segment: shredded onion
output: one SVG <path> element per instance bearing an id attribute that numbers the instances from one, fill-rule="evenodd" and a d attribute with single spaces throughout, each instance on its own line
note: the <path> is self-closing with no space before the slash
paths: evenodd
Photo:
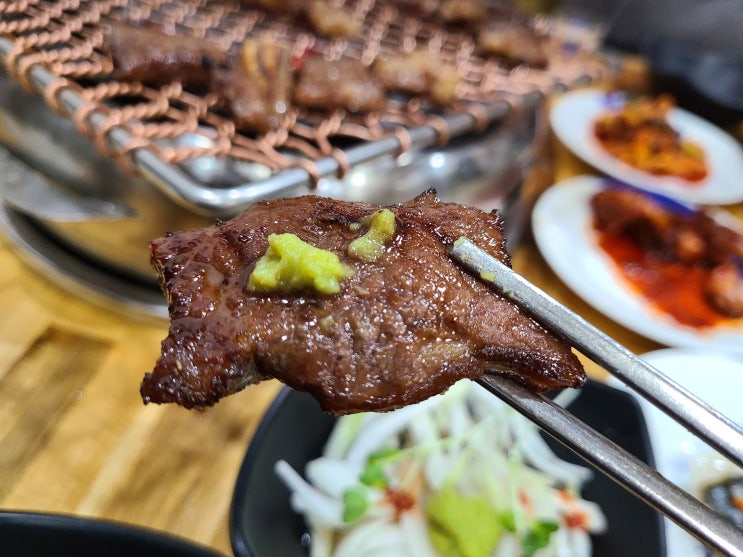
<path id="1" fill-rule="evenodd" d="M 390 413 L 346 416 L 338 420 L 321 456 L 307 464 L 304 478 L 283 460 L 276 463 L 275 471 L 292 493 L 291 502 L 296 512 L 303 513 L 311 530 L 311 557 L 388 557 L 392 556 L 435 557 L 439 555 L 431 538 L 427 504 L 435 494 L 453 488 L 458 497 L 482 499 L 500 517 L 502 533 L 487 557 L 591 557 L 591 534 L 606 530 L 606 518 L 597 504 L 580 498 L 581 488 L 593 476 L 589 469 L 561 460 L 544 440 L 536 426 L 474 382 L 464 379 L 441 395 Z M 572 392 L 557 399 L 562 405 L 570 404 L 577 394 Z"/>

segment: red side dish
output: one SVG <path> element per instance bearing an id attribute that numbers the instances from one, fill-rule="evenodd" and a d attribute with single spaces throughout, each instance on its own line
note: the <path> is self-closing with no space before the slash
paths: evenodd
<path id="1" fill-rule="evenodd" d="M 697 328 L 713 327 L 731 318 L 710 306 L 705 296 L 705 286 L 709 271 L 662 260 L 655 256 L 644 251 L 626 237 L 603 233 L 599 230 L 601 248 L 613 259 L 625 279 L 645 298 L 652 302 L 653 306 L 662 312 L 671 316 L 681 324 Z"/>
<path id="2" fill-rule="evenodd" d="M 743 316 L 743 237 L 738 232 L 720 224 L 707 212 L 683 207 L 670 200 L 631 188 L 606 188 L 595 194 L 591 200 L 595 228 L 599 235 L 599 245 L 614 261 L 625 279 L 657 309 L 671 316 L 681 324 L 698 328 L 712 327 L 730 319 Z"/>

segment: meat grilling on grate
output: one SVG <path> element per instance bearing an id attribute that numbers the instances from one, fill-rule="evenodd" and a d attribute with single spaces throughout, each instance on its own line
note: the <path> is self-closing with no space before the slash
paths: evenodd
<path id="1" fill-rule="evenodd" d="M 458 237 L 466 236 L 503 262 L 510 263 L 499 214 L 439 201 L 432 190 L 406 203 L 389 207 L 394 217 L 395 229 L 379 256 L 369 262 L 349 256 L 349 244 L 364 233 L 368 217 L 380 208 L 371 204 L 346 202 L 311 196 L 256 203 L 230 221 L 204 229 L 182 231 L 151 241 L 151 258 L 169 303 L 171 325 L 153 372 L 145 375 L 140 391 L 146 404 L 175 402 L 188 408 L 211 406 L 221 398 L 273 377 L 296 389 L 311 393 L 326 411 L 337 414 L 388 410 L 414 403 L 441 392 L 461 378 L 477 378 L 491 365 L 535 390 L 581 386 L 586 374 L 571 348 L 450 259 L 447 250 Z M 269 234 L 291 233 L 315 247 L 332 252 L 352 271 L 337 294 L 323 295 L 313 291 L 250 293 L 245 286 L 258 260 L 266 253 Z"/>
<path id="2" fill-rule="evenodd" d="M 331 111 L 338 109 L 343 109 L 353 112 L 370 112 L 384 108 L 386 101 L 386 92 L 382 84 L 370 70 L 356 60 L 350 59 L 328 60 L 320 56 L 309 56 L 303 60 L 298 73 L 294 93 L 294 102 L 298 105 L 310 108 Z"/>
<path id="3" fill-rule="evenodd" d="M 114 62 L 114 76 L 118 79 L 145 83 L 151 86 L 156 87 L 180 80 L 185 88 L 203 92 L 211 90 L 213 86 L 213 70 L 216 66 L 226 64 L 227 54 L 219 49 L 214 43 L 206 39 L 175 34 L 169 34 L 159 28 L 138 26 L 120 23 L 112 23 L 105 33 L 105 45 Z"/>
<path id="4" fill-rule="evenodd" d="M 371 68 L 373 72 L 388 90 L 420 95 L 428 94 L 433 102 L 442 106 L 452 102 L 456 97 L 456 90 L 461 80 L 455 66 L 444 63 L 426 50 L 418 49 L 408 54 L 402 55 L 381 57 L 376 60 Z"/>
<path id="5" fill-rule="evenodd" d="M 231 56 L 229 62 L 215 69 L 215 89 L 220 97 L 225 108 L 233 117 L 238 128 L 264 133 L 280 128 L 289 117 L 293 84 L 293 77 L 290 64 L 290 55 L 288 50 L 266 40 L 251 39 L 243 42 L 239 50 Z"/>
<path id="6" fill-rule="evenodd" d="M 499 19 L 490 22 L 479 30 L 477 42 L 479 53 L 487 57 L 498 57 L 513 65 L 523 64 L 536 68 L 545 68 L 550 61 L 544 39 L 535 32 L 533 28 L 522 22 Z"/>

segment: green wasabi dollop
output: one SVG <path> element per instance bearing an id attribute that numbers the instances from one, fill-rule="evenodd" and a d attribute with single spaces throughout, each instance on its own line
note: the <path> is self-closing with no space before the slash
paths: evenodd
<path id="1" fill-rule="evenodd" d="M 385 208 L 375 212 L 365 218 L 362 223 L 370 226 L 365 234 L 355 239 L 349 244 L 348 251 L 349 256 L 356 258 L 365 262 L 373 262 L 383 253 L 384 247 L 393 237 L 395 233 L 396 227 L 395 214 L 390 210 Z"/>
<path id="2" fill-rule="evenodd" d="M 494 551 L 505 530 L 497 511 L 482 497 L 465 497 L 452 488 L 445 488 L 432 496 L 429 500 L 425 512 L 430 524 L 429 536 L 435 548 L 445 557 L 489 557 Z"/>
<path id="3" fill-rule="evenodd" d="M 313 290 L 322 294 L 335 294 L 341 291 L 340 283 L 352 274 L 352 269 L 342 263 L 336 254 L 313 246 L 293 234 L 271 234 L 268 238 L 268 250 L 257 262 L 247 281 L 246 288 L 249 292 L 259 293 L 280 292 L 293 292 L 303 290 Z"/>

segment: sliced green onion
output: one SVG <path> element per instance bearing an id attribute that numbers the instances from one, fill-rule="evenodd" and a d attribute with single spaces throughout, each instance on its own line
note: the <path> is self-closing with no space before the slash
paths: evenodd
<path id="1" fill-rule="evenodd" d="M 522 541 L 524 552 L 522 557 L 533 557 L 536 551 L 549 545 L 550 536 L 554 532 L 558 530 L 559 526 L 557 523 L 549 521 L 541 521 L 534 524 L 524 537 Z"/>
<path id="2" fill-rule="evenodd" d="M 350 488 L 344 492 L 343 497 L 344 508 L 343 515 L 343 521 L 346 523 L 350 523 L 355 521 L 362 517 L 368 508 L 369 504 L 368 498 L 364 490 L 360 488 Z"/>
<path id="3" fill-rule="evenodd" d="M 383 488 L 389 487 L 390 483 L 389 479 L 381 467 L 389 457 L 400 452 L 395 449 L 384 449 L 371 454 L 368 459 L 367 463 L 360 477 L 361 483 L 368 486 Z"/>

